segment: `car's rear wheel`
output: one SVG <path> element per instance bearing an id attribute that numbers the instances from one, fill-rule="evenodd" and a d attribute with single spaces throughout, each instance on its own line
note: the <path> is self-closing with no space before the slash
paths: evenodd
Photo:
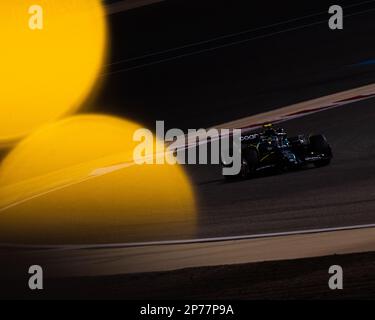
<path id="1" fill-rule="evenodd" d="M 241 167 L 240 176 L 242 178 L 248 178 L 254 175 L 258 166 L 258 161 L 259 161 L 258 157 L 258 153 L 255 149 L 251 148 L 243 151 Z"/>
<path id="2" fill-rule="evenodd" d="M 311 151 L 312 151 L 320 155 L 323 155 L 327 158 L 314 162 L 315 167 L 321 167 L 329 165 L 331 161 L 332 157 L 332 151 L 330 146 L 325 136 L 323 135 L 314 135 L 309 138 Z"/>
<path id="3" fill-rule="evenodd" d="M 239 176 L 242 178 L 248 178 L 250 175 L 250 170 L 248 161 L 244 158 L 242 160 L 241 166 L 241 170 Z"/>

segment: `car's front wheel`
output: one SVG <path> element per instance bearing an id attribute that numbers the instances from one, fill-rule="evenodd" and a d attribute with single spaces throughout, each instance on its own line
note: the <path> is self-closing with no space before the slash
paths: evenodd
<path id="1" fill-rule="evenodd" d="M 314 135 L 309 138 L 310 142 L 311 151 L 320 155 L 324 155 L 325 158 L 321 160 L 314 162 L 315 167 L 321 167 L 329 165 L 331 161 L 332 157 L 332 151 L 330 146 L 325 136 L 323 135 Z"/>

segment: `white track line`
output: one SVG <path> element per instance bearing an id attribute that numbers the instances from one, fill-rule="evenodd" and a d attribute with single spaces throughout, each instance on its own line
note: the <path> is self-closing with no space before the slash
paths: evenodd
<path id="1" fill-rule="evenodd" d="M 0 248 L 11 248 L 28 249 L 41 250 L 45 249 L 50 250 L 56 249 L 57 250 L 74 250 L 97 249 L 116 249 L 140 247 L 163 246 L 197 244 L 208 243 L 247 240 L 263 239 L 267 238 L 282 237 L 298 235 L 305 235 L 321 233 L 337 232 L 342 231 L 366 229 L 375 228 L 375 224 L 364 224 L 362 225 L 356 225 L 340 227 L 324 228 L 313 229 L 292 231 L 271 233 L 257 234 L 237 236 L 218 237 L 195 239 L 162 241 L 140 242 L 128 243 L 108 244 L 86 245 L 24 245 L 0 244 Z"/>

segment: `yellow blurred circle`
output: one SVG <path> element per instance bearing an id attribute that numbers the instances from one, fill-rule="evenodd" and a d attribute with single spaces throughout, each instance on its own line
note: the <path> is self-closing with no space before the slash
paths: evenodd
<path id="1" fill-rule="evenodd" d="M 90 93 L 101 69 L 105 58 L 107 30 L 104 10 L 100 0 L 13 0 L 0 2 L 0 37 L 1 41 L 0 70 L 0 147 L 11 144 L 23 137 L 39 126 L 76 110 Z"/>
<path id="2" fill-rule="evenodd" d="M 20 143 L 16 147 L 5 159 L 0 167 L 0 243 L 45 244 L 103 243 L 158 240 L 183 236 L 194 237 L 196 218 L 196 209 L 193 189 L 183 169 L 177 165 L 136 165 L 133 161 L 133 150 L 140 142 L 133 142 L 133 134 L 140 126 L 131 122 L 103 115 L 83 115 L 71 117 L 41 128 Z"/>

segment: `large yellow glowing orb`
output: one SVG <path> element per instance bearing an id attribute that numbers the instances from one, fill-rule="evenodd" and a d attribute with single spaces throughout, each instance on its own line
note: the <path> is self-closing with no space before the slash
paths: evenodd
<path id="1" fill-rule="evenodd" d="M 133 142 L 133 134 L 140 126 L 130 122 L 112 117 L 97 115 L 82 115 L 68 118 L 40 129 L 24 140 L 9 154 L 0 167 L 0 242 L 31 244 L 58 244 L 101 243 L 158 240 L 162 239 L 194 236 L 196 219 L 196 211 L 193 191 L 189 181 L 182 168 L 176 165 L 137 165 L 133 163 L 133 150 L 139 142 Z"/>
<path id="2" fill-rule="evenodd" d="M 106 24 L 104 10 L 100 0 L 12 0 L 10 1 L 0 1 L 0 37 L 1 41 L 0 68 L 0 146 L 8 145 L 23 137 L 42 124 L 56 119 L 77 109 L 87 97 L 92 89 L 97 79 L 105 58 L 106 46 Z"/>

